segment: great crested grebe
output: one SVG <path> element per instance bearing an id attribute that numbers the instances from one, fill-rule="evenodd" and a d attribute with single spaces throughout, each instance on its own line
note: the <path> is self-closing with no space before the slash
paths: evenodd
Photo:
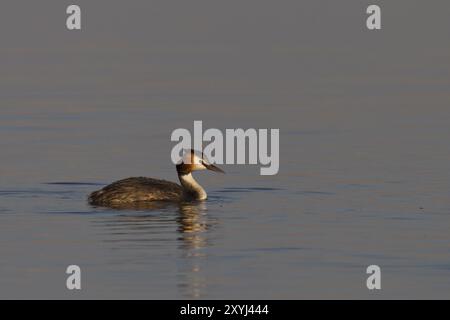
<path id="1" fill-rule="evenodd" d="M 192 175 L 192 171 L 207 170 L 224 173 L 224 171 L 212 164 L 211 165 L 202 153 L 202 157 L 197 156 L 193 150 L 191 150 L 185 153 L 181 163 L 177 164 L 176 168 L 181 185 L 168 181 L 144 177 L 134 177 L 120 180 L 106 186 L 100 190 L 91 193 L 88 200 L 91 205 L 104 206 L 115 206 L 139 204 L 155 201 L 180 201 L 203 200 L 207 199 L 207 193 L 196 181 Z"/>

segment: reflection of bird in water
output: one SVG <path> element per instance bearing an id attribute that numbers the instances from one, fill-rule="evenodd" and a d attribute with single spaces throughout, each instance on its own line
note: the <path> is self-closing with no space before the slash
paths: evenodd
<path id="1" fill-rule="evenodd" d="M 209 163 L 207 159 L 203 156 L 198 157 L 192 149 L 185 154 L 181 163 L 176 166 L 178 177 L 182 186 L 172 182 L 150 178 L 142 177 L 129 178 L 117 181 L 101 189 L 90 194 L 89 199 L 89 203 L 93 205 L 112 207 L 135 204 L 142 205 L 140 204 L 156 201 L 168 201 L 177 202 L 181 201 L 204 200 L 207 198 L 207 193 L 197 182 L 192 175 L 192 171 L 209 170 L 224 173 L 221 169 L 214 165 Z"/>
<path id="2" fill-rule="evenodd" d="M 106 241 L 114 246 L 115 250 L 122 249 L 128 252 L 133 249 L 143 249 L 147 253 L 135 259 L 144 259 L 145 263 L 150 263 L 154 259 L 154 255 L 167 250 L 172 251 L 174 243 L 172 238 L 176 236 L 179 253 L 176 265 L 177 269 L 176 277 L 180 293 L 183 297 L 196 298 L 203 296 L 208 286 L 203 270 L 204 259 L 208 257 L 204 249 L 210 245 L 209 234 L 216 224 L 216 220 L 207 214 L 207 202 L 202 201 L 182 202 L 177 203 L 157 201 L 153 202 L 129 204 L 133 206 L 120 206 L 116 209 L 122 209 L 125 214 L 104 217 L 100 221 L 101 225 L 107 229 L 109 237 Z M 131 215 L 129 209 L 137 209 L 141 212 L 133 211 Z M 176 234 L 171 233 L 174 229 L 174 223 L 176 227 Z M 147 214 L 148 209 L 154 213 Z M 154 210 L 160 211 L 155 215 Z M 166 263 L 173 264 L 172 260 Z"/>
<path id="3" fill-rule="evenodd" d="M 197 203 L 185 203 L 179 207 L 180 214 L 177 219 L 181 243 L 180 247 L 183 251 L 184 262 L 180 267 L 179 273 L 180 279 L 178 286 L 185 296 L 189 298 L 197 298 L 201 297 L 207 288 L 207 280 L 203 274 L 202 265 L 203 260 L 208 256 L 202 249 L 208 246 L 208 241 L 207 232 L 213 224 L 210 218 L 206 214 L 206 205 L 203 201 Z"/>
<path id="4" fill-rule="evenodd" d="M 208 230 L 210 226 L 210 222 L 205 215 L 206 211 L 206 205 L 202 201 L 197 203 L 186 203 L 180 204 L 179 209 L 180 214 L 177 218 L 178 226 L 178 230 L 181 235 L 181 239 L 179 239 L 184 241 L 185 248 L 192 249 L 198 249 L 206 245 L 206 238 L 203 233 Z"/>

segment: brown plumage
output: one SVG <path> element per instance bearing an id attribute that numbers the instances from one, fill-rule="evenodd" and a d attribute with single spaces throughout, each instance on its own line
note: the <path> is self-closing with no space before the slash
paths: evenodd
<path id="1" fill-rule="evenodd" d="M 169 181 L 143 177 L 133 177 L 114 182 L 100 190 L 93 192 L 89 197 L 89 203 L 93 205 L 108 206 L 123 204 L 128 204 L 137 202 L 160 201 L 178 201 L 183 198 L 183 188 L 177 184 Z"/>

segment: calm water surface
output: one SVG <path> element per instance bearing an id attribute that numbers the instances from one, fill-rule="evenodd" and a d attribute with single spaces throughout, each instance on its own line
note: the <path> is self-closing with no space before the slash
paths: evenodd
<path id="1" fill-rule="evenodd" d="M 103 1 L 79 1 L 86 14 L 86 29 L 76 34 L 63 29 L 65 5 L 46 0 L 24 12 L 17 1 L 7 1 L 9 10 L 0 12 L 0 69 L 0 298 L 256 298 L 450 298 L 450 145 L 450 59 L 448 5 L 440 2 L 443 9 L 429 8 L 420 1 L 383 2 L 384 31 L 370 34 L 363 27 L 366 2 L 346 1 L 266 2 L 245 2 L 229 1 L 220 4 L 203 1 L 179 2 L 179 11 L 163 1 L 136 1 L 126 5 L 121 1 L 107 1 L 111 8 L 105 13 Z M 87 194 L 115 180 L 131 176 L 148 176 L 176 181 L 175 169 L 170 160 L 170 133 L 178 127 L 192 130 L 193 120 L 203 120 L 204 128 L 280 128 L 280 173 L 275 176 L 259 176 L 259 166 L 225 166 L 226 176 L 203 172 L 195 175 L 209 193 L 208 201 L 137 210 L 118 210 L 90 207 L 86 201 Z M 382 267 L 382 290 L 374 293 L 367 290 L 365 268 L 373 263 Z M 69 292 L 65 287 L 67 265 L 76 264 L 82 268 L 82 291 Z M 409 18 L 424 24 L 404 25 Z"/>

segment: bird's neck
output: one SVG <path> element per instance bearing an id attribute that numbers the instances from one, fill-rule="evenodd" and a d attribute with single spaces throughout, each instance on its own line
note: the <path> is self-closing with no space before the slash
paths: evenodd
<path id="1" fill-rule="evenodd" d="M 184 190 L 186 195 L 189 199 L 196 200 L 204 200 L 207 198 L 207 194 L 205 190 L 201 187 L 193 177 L 191 173 L 183 174 L 179 173 L 178 176 L 181 184 Z"/>

